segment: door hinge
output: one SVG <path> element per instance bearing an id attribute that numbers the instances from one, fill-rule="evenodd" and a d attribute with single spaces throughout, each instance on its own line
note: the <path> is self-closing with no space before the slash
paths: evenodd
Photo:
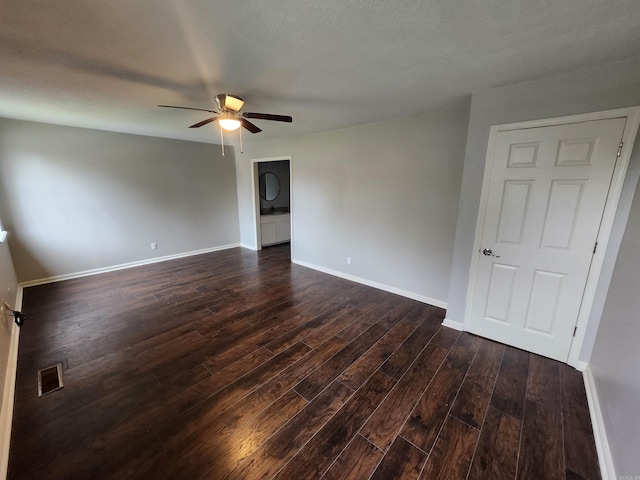
<path id="1" fill-rule="evenodd" d="M 599 242 L 595 242 L 594 248 L 593 250 L 593 254 L 595 254 L 597 249 L 598 243 Z"/>
<path id="2" fill-rule="evenodd" d="M 574 327 L 573 337 L 575 337 L 575 336 L 577 332 L 577 326 Z"/>
<path id="3" fill-rule="evenodd" d="M 621 155 L 623 144 L 623 143 L 622 141 L 619 145 L 619 147 L 617 153 L 617 157 L 620 157 Z"/>

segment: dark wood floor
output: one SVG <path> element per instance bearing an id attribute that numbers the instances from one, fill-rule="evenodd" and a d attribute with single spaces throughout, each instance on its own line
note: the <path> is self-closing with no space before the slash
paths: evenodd
<path id="1" fill-rule="evenodd" d="M 287 245 L 256 252 L 236 249 L 26 289 L 22 310 L 32 317 L 21 330 L 9 473 L 11 479 L 87 479 L 91 478 L 188 479 L 466 479 L 596 479 L 599 473 L 582 376 L 566 365 L 441 326 L 443 310 L 291 264 Z M 59 362 L 63 364 L 65 388 L 38 399 L 37 370 Z"/>

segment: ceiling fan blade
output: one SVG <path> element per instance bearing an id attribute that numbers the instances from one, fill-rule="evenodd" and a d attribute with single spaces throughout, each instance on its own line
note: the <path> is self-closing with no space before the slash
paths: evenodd
<path id="1" fill-rule="evenodd" d="M 202 126 L 212 122 L 216 120 L 217 118 L 218 117 L 214 117 L 207 119 L 190 126 L 189 128 L 198 128 Z"/>
<path id="2" fill-rule="evenodd" d="M 262 131 L 261 129 L 254 124 L 243 118 L 241 118 L 242 126 L 252 133 L 258 133 Z"/>
<path id="3" fill-rule="evenodd" d="M 189 107 L 178 106 L 166 105 L 158 105 L 158 107 L 170 108 L 183 109 L 190 110 L 203 111 L 211 113 L 218 113 L 217 111 L 205 109 Z"/>
<path id="4" fill-rule="evenodd" d="M 275 121 L 291 123 L 293 118 L 290 116 L 279 115 L 260 113 L 251 112 L 243 113 L 243 115 L 246 118 L 258 119 Z"/>

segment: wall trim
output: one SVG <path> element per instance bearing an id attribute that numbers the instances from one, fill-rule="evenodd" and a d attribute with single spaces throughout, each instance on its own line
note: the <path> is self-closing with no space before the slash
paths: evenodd
<path id="1" fill-rule="evenodd" d="M 464 331 L 464 323 L 460 322 L 447 318 L 445 318 L 442 323 L 441 325 L 450 328 L 460 331 Z"/>
<path id="2" fill-rule="evenodd" d="M 19 334 L 20 328 L 12 321 L 12 326 L 10 344 L 8 356 L 7 367 L 5 374 L 4 390 L 2 393 L 2 402 L 0 416 L 0 478 L 5 479 L 7 476 L 8 470 L 9 450 L 11 437 L 12 419 L 13 415 L 18 356 Z M 23 288 L 18 286 L 14 310 L 22 311 Z"/>
<path id="3" fill-rule="evenodd" d="M 594 378 L 590 367 L 587 365 L 583 372 L 583 376 L 591 418 L 596 447 L 598 455 L 602 479 L 605 480 L 616 480 L 617 478 L 605 427 Z"/>
<path id="4" fill-rule="evenodd" d="M 313 264 L 292 258 L 292 263 L 315 270 L 352 281 L 392 293 L 402 296 L 424 303 L 437 307 L 445 309 L 447 308 L 447 303 L 442 301 L 391 286 L 342 272 Z"/>
<path id="5" fill-rule="evenodd" d="M 43 278 L 24 282 L 20 282 L 19 287 L 24 288 L 78 278 L 121 270 L 176 259 L 230 249 L 240 247 L 238 243 L 219 246 L 176 254 L 137 261 L 116 265 L 66 274 Z"/>
<path id="6" fill-rule="evenodd" d="M 250 245 L 242 243 L 239 245 L 241 248 L 245 248 L 254 251 L 258 251 L 258 250 L 255 245 Z"/>

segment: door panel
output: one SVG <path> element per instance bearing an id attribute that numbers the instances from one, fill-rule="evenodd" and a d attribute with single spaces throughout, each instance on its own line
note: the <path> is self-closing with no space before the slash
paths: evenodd
<path id="1" fill-rule="evenodd" d="M 543 223 L 543 230 L 540 248 L 551 248 L 570 249 L 572 246 L 572 240 L 580 209 L 584 189 L 588 180 L 584 179 L 578 179 L 574 180 L 553 180 L 551 185 L 549 199 L 545 216 Z"/>
<path id="2" fill-rule="evenodd" d="M 554 329 L 554 324 L 557 320 L 558 302 L 561 295 L 562 283 L 566 275 L 547 271 L 536 270 L 533 279 L 533 285 L 525 325 L 525 329 L 547 334 L 551 335 Z"/>
<path id="3" fill-rule="evenodd" d="M 523 228 L 526 222 L 528 209 L 533 181 L 520 181 L 510 180 L 505 182 L 503 197 L 501 204 L 501 209 L 498 221 L 499 222 L 498 233 L 495 243 L 502 243 L 521 244 L 524 232 Z"/>
<path id="4" fill-rule="evenodd" d="M 485 318 L 504 323 L 508 323 L 509 313 L 509 307 L 513 292 L 513 288 L 517 267 L 493 263 L 491 275 L 489 283 L 488 295 L 485 313 Z"/>
<path id="5" fill-rule="evenodd" d="M 563 361 L 567 358 L 602 217 L 626 119 L 615 118 L 555 126 L 498 132 L 495 137 L 494 153 L 487 166 L 490 176 L 480 249 L 491 249 L 492 255 L 480 255 L 474 281 L 469 330 L 508 344 Z"/>

